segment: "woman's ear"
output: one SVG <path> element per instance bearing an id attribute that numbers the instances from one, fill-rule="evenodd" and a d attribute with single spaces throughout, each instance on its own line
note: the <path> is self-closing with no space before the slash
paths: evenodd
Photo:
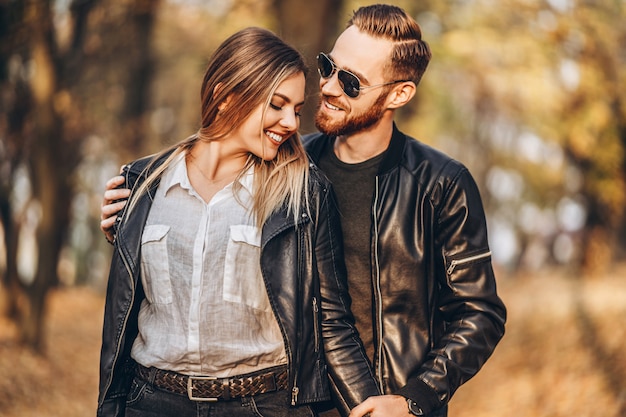
<path id="1" fill-rule="evenodd" d="M 222 101 L 218 106 L 218 111 L 221 112 L 228 106 L 231 100 L 231 96 L 230 95 L 223 99 Z M 222 83 L 218 83 L 215 87 L 213 91 L 213 100 L 217 99 L 222 88 Z"/>
<path id="2" fill-rule="evenodd" d="M 227 98 L 218 105 L 218 112 L 221 112 L 229 105 L 230 101 L 230 96 L 227 97 Z"/>
<path id="3" fill-rule="evenodd" d="M 399 83 L 392 89 L 388 96 L 387 103 L 387 108 L 394 109 L 401 107 L 407 104 L 414 96 L 416 92 L 416 86 L 414 82 L 410 81 L 404 81 L 406 82 Z"/>

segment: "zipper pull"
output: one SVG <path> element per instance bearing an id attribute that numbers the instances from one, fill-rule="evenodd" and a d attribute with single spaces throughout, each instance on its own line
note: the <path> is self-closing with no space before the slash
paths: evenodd
<path id="1" fill-rule="evenodd" d="M 313 297 L 313 310 L 316 314 L 318 311 L 318 306 L 316 297 Z"/>
<path id="2" fill-rule="evenodd" d="M 450 265 L 447 270 L 447 274 L 450 275 L 452 274 L 457 264 L 457 260 L 452 260 L 450 264 Z"/>
<path id="3" fill-rule="evenodd" d="M 299 389 L 296 385 L 292 389 L 292 398 L 291 405 L 294 406 L 296 405 Z"/>
<path id="4" fill-rule="evenodd" d="M 491 251 L 488 251 L 477 255 L 471 256 L 461 259 L 456 259 L 451 261 L 450 265 L 447 270 L 448 275 L 451 275 L 455 268 L 459 265 L 475 261 L 486 258 L 490 256 L 491 256 Z"/>

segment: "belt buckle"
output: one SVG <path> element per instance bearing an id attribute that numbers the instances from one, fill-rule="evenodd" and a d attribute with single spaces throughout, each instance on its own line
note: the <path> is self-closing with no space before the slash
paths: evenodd
<path id="1" fill-rule="evenodd" d="M 187 390 L 188 398 L 193 401 L 216 402 L 220 399 L 217 397 L 208 397 L 207 398 L 201 397 L 195 397 L 193 394 L 193 380 L 217 380 L 217 377 L 205 376 L 188 376 L 187 383 Z"/>

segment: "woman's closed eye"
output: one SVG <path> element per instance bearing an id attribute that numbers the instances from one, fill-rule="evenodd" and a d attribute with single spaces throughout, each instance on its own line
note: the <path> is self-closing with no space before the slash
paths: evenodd
<path id="1" fill-rule="evenodd" d="M 283 109 L 283 107 L 270 102 L 269 106 L 274 110 L 278 111 L 282 111 Z M 301 117 L 301 112 L 300 110 L 296 110 L 294 113 L 297 117 Z"/>

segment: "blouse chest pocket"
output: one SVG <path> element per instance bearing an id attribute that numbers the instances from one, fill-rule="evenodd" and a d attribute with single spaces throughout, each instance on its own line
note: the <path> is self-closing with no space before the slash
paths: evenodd
<path id="1" fill-rule="evenodd" d="M 267 294 L 260 270 L 260 252 L 261 236 L 260 229 L 254 226 L 242 225 L 231 225 L 230 230 L 230 236 L 226 251 L 224 270 L 223 297 L 225 301 L 241 304 L 263 311 L 269 311 L 270 307 Z"/>
<path id="2" fill-rule="evenodd" d="M 155 304 L 170 304 L 172 301 L 172 289 L 170 277 L 167 244 L 167 237 L 170 227 L 166 225 L 146 225 L 142 234 L 141 252 L 142 282 L 146 296 L 149 302 Z"/>

